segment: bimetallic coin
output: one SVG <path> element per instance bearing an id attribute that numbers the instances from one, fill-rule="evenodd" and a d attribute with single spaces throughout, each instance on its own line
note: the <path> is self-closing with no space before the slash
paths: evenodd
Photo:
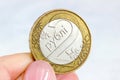
<path id="1" fill-rule="evenodd" d="M 60 74 L 70 72 L 75 70 L 82 65 L 87 58 L 88 57 L 91 45 L 91 36 L 87 26 L 83 19 L 76 14 L 70 11 L 66 10 L 54 10 L 46 13 L 39 17 L 32 27 L 30 35 L 30 46 L 31 52 L 36 60 L 44 60 L 50 63 L 57 74 Z"/>

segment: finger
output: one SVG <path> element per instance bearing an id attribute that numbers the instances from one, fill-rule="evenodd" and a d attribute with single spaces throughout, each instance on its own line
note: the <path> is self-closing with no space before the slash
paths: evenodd
<path id="1" fill-rule="evenodd" d="M 8 56 L 1 57 L 0 59 L 0 80 L 15 80 L 23 71 L 24 73 L 24 71 L 31 62 L 33 61 L 32 56 L 32 55 L 28 53 L 23 53 L 25 54 L 16 54 Z M 10 79 L 3 79 L 5 78 L 9 78 Z M 2 69 L 4 71 L 1 72 Z M 6 77 L 5 76 L 6 74 Z"/>
<path id="2" fill-rule="evenodd" d="M 72 73 L 63 74 L 59 75 L 57 75 L 57 80 L 79 80 L 76 74 L 72 72 Z"/>
<path id="3" fill-rule="evenodd" d="M 44 61 L 38 60 L 40 61 L 36 61 L 31 64 L 30 65 L 27 69 L 25 75 L 24 76 L 24 80 L 56 80 L 56 77 L 52 67 L 46 62 Z"/>

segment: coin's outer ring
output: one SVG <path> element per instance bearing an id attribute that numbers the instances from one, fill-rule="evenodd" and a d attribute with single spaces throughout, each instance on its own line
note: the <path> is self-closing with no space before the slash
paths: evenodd
<path id="1" fill-rule="evenodd" d="M 53 10 L 46 13 L 39 17 L 34 24 L 31 30 L 30 34 L 30 38 L 29 40 L 30 44 L 30 48 L 31 52 L 36 60 L 44 60 L 48 62 L 52 65 L 53 68 L 56 73 L 56 74 L 60 74 L 70 72 L 75 70 L 81 66 L 86 60 L 89 54 L 91 46 L 91 37 L 90 32 L 86 24 L 83 19 L 76 14 L 70 11 L 61 9 L 57 9 L 59 10 Z M 83 44 L 82 49 L 79 55 L 75 60 L 70 63 L 62 65 L 58 64 L 56 64 L 50 61 L 45 57 L 44 56 L 42 53 L 41 48 L 40 50 L 40 45 L 38 44 L 40 44 L 39 40 L 40 38 L 40 34 L 42 30 L 45 26 L 48 23 L 54 20 L 56 20 L 57 19 L 65 19 L 69 20 L 75 24 L 76 24 L 79 29 L 81 32 L 83 40 Z"/>

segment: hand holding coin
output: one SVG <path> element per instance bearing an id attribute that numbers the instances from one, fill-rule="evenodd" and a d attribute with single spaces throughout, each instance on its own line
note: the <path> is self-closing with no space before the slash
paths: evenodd
<path id="1" fill-rule="evenodd" d="M 0 80 L 78 80 L 78 79 L 75 73 L 69 73 L 62 75 L 55 75 L 55 74 L 52 68 L 47 62 L 39 60 L 40 61 L 37 61 L 33 62 L 33 58 L 32 58 L 31 54 L 25 53 L 20 53 L 22 54 L 17 54 L 6 56 L 0 57 Z"/>
<path id="2" fill-rule="evenodd" d="M 0 80 L 78 80 L 78 79 L 75 73 L 73 73 L 73 71 L 80 67 L 86 60 L 89 54 L 90 49 L 91 45 L 91 36 L 88 28 L 86 24 L 81 17 L 80 17 L 76 14 L 70 11 L 66 10 L 54 10 L 44 14 L 40 17 L 37 20 L 34 24 L 31 30 L 30 35 L 30 48 L 32 55 L 30 54 L 17 54 L 9 56 L 5 56 L 0 58 Z M 33 56 L 36 61 L 33 62 Z"/>

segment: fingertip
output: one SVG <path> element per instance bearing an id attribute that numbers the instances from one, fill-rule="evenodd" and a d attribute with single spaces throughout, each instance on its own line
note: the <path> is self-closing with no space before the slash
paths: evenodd
<path id="1" fill-rule="evenodd" d="M 57 76 L 57 80 L 79 80 L 77 75 L 76 74 L 72 72 L 73 73 L 69 73 L 58 75 Z"/>
<path id="2" fill-rule="evenodd" d="M 46 62 L 41 60 L 38 61 L 36 61 L 29 65 L 29 66 L 26 71 L 24 78 L 24 80 L 56 80 L 55 74 L 51 66 L 49 66 L 51 65 Z"/>

